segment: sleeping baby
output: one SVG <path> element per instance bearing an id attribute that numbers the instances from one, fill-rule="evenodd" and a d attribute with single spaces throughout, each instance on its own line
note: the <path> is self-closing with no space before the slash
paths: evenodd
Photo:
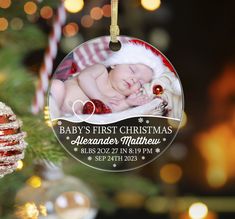
<path id="1" fill-rule="evenodd" d="M 59 80 L 52 80 L 51 95 L 55 108 L 59 109 L 61 115 L 73 114 L 73 110 L 77 114 L 83 114 L 83 106 L 82 102 L 84 103 L 89 100 L 99 100 L 113 112 L 118 112 L 123 111 L 132 107 L 144 105 L 154 99 L 153 97 L 147 93 L 143 91 L 142 87 L 147 87 L 143 86 L 150 83 L 155 79 L 160 77 L 168 69 L 163 62 L 161 57 L 152 50 L 144 45 L 134 42 L 122 43 L 122 48 L 118 51 L 111 54 L 103 63 L 91 65 L 83 70 L 74 77 L 63 82 Z"/>
<path id="2" fill-rule="evenodd" d="M 72 108 L 73 104 L 77 99 L 83 102 L 93 99 L 96 99 L 101 101 L 113 111 L 111 112 L 117 112 L 122 111 L 134 106 L 144 105 L 150 101 L 149 97 L 141 92 L 141 89 L 143 85 L 152 81 L 153 75 L 153 70 L 149 67 L 143 64 L 120 64 L 112 66 L 108 69 L 102 64 L 96 64 L 86 68 L 78 74 L 79 75 L 63 82 L 59 80 L 53 80 L 51 87 L 51 94 L 62 114 L 73 114 Z M 82 114 L 83 106 L 81 103 L 77 103 L 74 108 L 74 111 L 78 114 Z"/>

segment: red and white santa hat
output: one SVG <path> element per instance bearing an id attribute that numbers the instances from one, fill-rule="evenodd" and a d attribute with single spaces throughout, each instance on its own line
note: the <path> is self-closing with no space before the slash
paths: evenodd
<path id="1" fill-rule="evenodd" d="M 119 64 L 143 64 L 149 67 L 153 70 L 154 74 L 154 78 L 155 78 L 159 77 L 162 73 L 168 70 L 172 71 L 170 63 L 165 63 L 169 61 L 158 51 L 158 50 L 146 43 L 142 41 L 138 40 L 131 40 L 125 43 L 122 43 L 122 46 L 120 50 L 116 52 L 113 52 L 109 58 L 103 63 L 106 67 Z"/>

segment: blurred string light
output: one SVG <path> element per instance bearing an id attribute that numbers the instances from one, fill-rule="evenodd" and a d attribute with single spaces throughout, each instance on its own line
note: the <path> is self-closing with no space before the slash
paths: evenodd
<path id="1" fill-rule="evenodd" d="M 27 18 L 30 22 L 34 23 L 39 19 L 39 15 L 35 13 L 36 14 L 28 15 L 27 14 Z"/>
<path id="2" fill-rule="evenodd" d="M 32 187 L 36 189 L 37 188 L 41 187 L 42 181 L 40 177 L 38 176 L 33 176 L 27 180 L 27 184 Z"/>
<path id="3" fill-rule="evenodd" d="M 42 205 L 39 205 L 39 210 L 41 214 L 41 215 L 46 216 L 47 216 L 47 210 L 46 206 Z"/>
<path id="4" fill-rule="evenodd" d="M 90 14 L 91 18 L 95 20 L 100 20 L 103 16 L 103 10 L 99 7 L 95 7 L 91 9 Z"/>
<path id="5" fill-rule="evenodd" d="M 0 0 L 0 8 L 6 9 L 10 7 L 11 5 L 11 0 Z"/>
<path id="6" fill-rule="evenodd" d="M 217 165 L 219 166 L 214 165 L 209 167 L 208 168 L 206 172 L 206 177 L 209 185 L 214 188 L 218 188 L 224 186 L 226 184 L 228 177 L 225 168 L 222 166 Z"/>
<path id="7" fill-rule="evenodd" d="M 23 169 L 24 164 L 22 160 L 19 160 L 17 164 L 17 170 L 19 171 Z"/>
<path id="8" fill-rule="evenodd" d="M 94 21 L 91 17 L 90 15 L 86 15 L 82 17 L 81 22 L 82 26 L 86 28 L 90 28 L 94 23 Z"/>
<path id="9" fill-rule="evenodd" d="M 44 116 L 45 122 L 49 128 L 50 127 L 51 127 L 57 123 L 56 119 L 55 121 L 51 121 L 50 117 L 49 108 L 48 106 L 45 106 L 44 111 Z"/>
<path id="10" fill-rule="evenodd" d="M 8 20 L 6 18 L 2 17 L 0 17 L 0 31 L 5 31 L 8 27 Z"/>
<path id="11" fill-rule="evenodd" d="M 35 203 L 26 203 L 26 204 L 20 207 L 17 207 L 16 216 L 21 219 L 38 219 L 39 213 L 39 212 Z"/>
<path id="12" fill-rule="evenodd" d="M 21 30 L 22 29 L 24 24 L 22 19 L 17 17 L 13 18 L 10 22 L 10 25 L 13 30 Z"/>
<path id="13" fill-rule="evenodd" d="M 234 178 L 235 174 L 234 167 L 235 162 L 234 158 L 235 154 L 235 150 L 234 146 L 235 138 L 234 132 L 230 125 L 226 122 L 221 124 L 216 125 L 210 129 L 196 136 L 195 143 L 206 162 L 206 179 L 209 185 L 213 188 L 219 188 L 224 186 L 230 178 Z"/>
<path id="14" fill-rule="evenodd" d="M 208 213 L 208 208 L 204 203 L 198 202 L 193 204 L 192 204 L 189 209 L 189 215 L 191 219 L 205 219 L 207 217 Z"/>
<path id="15" fill-rule="evenodd" d="M 159 8 L 161 4 L 161 1 L 159 0 L 141 0 L 141 4 L 144 9 L 151 11 L 153 11 Z"/>
<path id="16" fill-rule="evenodd" d="M 44 111 L 44 115 L 45 123 L 50 127 L 52 127 L 52 125 L 50 121 L 49 111 L 49 107 L 47 106 L 45 106 Z"/>
<path id="17" fill-rule="evenodd" d="M 28 202 L 21 206 L 17 206 L 16 214 L 17 218 L 24 219 L 37 219 L 42 217 L 40 216 L 47 216 L 47 210 L 45 206 L 43 205 L 39 205 L 37 208 L 37 205 L 33 202 Z"/>
<path id="18" fill-rule="evenodd" d="M 72 37 L 76 35 L 78 33 L 79 29 L 78 25 L 76 23 L 72 22 L 70 23 L 69 23 L 65 26 L 64 26 L 63 30 L 63 34 L 67 37 Z"/>
<path id="19" fill-rule="evenodd" d="M 149 41 L 159 49 L 163 51 L 166 51 L 169 47 L 170 41 L 170 37 L 167 31 L 163 29 L 157 28 L 152 30 L 149 37 Z"/>
<path id="20" fill-rule="evenodd" d="M 163 181 L 168 184 L 174 184 L 176 183 L 181 179 L 182 175 L 182 170 L 180 166 L 176 164 L 167 164 L 163 166 L 160 170 L 160 176 Z"/>
<path id="21" fill-rule="evenodd" d="M 78 34 L 72 37 L 66 37 L 61 40 L 61 49 L 66 53 L 70 52 L 72 50 L 77 47 L 77 45 L 81 44 L 84 40 L 81 34 Z"/>
<path id="22" fill-rule="evenodd" d="M 167 205 L 168 207 L 169 205 L 169 200 L 167 198 L 155 197 L 151 197 L 147 199 L 145 203 L 145 207 L 149 212 L 154 214 L 158 213 L 162 213 L 166 212 Z"/>
<path id="23" fill-rule="evenodd" d="M 29 1 L 27 2 L 26 2 L 24 6 L 24 10 L 26 14 L 31 15 L 35 14 L 37 10 L 37 6 L 34 2 L 30 1 Z"/>
<path id="24" fill-rule="evenodd" d="M 103 12 L 103 16 L 106 17 L 111 17 L 111 5 L 109 4 L 107 4 L 102 7 Z"/>
<path id="25" fill-rule="evenodd" d="M 49 6 L 45 6 L 41 8 L 40 13 L 41 17 L 45 19 L 49 19 L 52 18 L 53 14 L 53 9 Z"/>
<path id="26" fill-rule="evenodd" d="M 145 197 L 141 194 L 136 192 L 128 191 L 124 191 L 117 193 L 115 197 L 115 201 L 117 202 L 119 207 L 126 208 L 140 208 L 144 205 L 145 201 Z"/>
<path id="27" fill-rule="evenodd" d="M 82 10 L 84 6 L 84 0 L 65 0 L 64 3 L 64 5 L 67 11 L 71 13 L 76 13 Z"/>

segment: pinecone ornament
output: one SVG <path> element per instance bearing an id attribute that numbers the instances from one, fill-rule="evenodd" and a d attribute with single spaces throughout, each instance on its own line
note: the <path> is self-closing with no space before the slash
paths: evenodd
<path id="1" fill-rule="evenodd" d="M 26 133 L 21 131 L 22 121 L 17 119 L 15 114 L 13 112 L 10 107 L 6 106 L 4 103 L 0 102 L 0 178 L 7 174 L 12 173 L 17 167 L 19 159 L 20 160 L 24 158 L 24 151 L 27 145 L 27 144 L 24 140 L 25 136 L 26 138 Z"/>

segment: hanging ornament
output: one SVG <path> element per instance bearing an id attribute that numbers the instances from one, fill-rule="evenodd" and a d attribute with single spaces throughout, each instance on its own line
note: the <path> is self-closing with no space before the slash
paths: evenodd
<path id="1" fill-rule="evenodd" d="M 27 144 L 24 140 L 26 133 L 21 131 L 22 122 L 16 118 L 16 115 L 12 112 L 11 108 L 5 105 L 4 103 L 0 102 L 0 178 L 7 174 L 12 173 L 17 167 L 19 159 L 20 160 L 24 158 L 24 149 L 26 148 Z"/>
<path id="2" fill-rule="evenodd" d="M 54 124 L 53 128 L 57 138 L 62 145 L 74 158 L 91 167 L 108 171 L 124 171 L 137 168 L 146 164 L 160 156 L 171 143 L 176 135 L 181 121 L 183 109 L 183 93 L 179 78 L 173 66 L 159 50 L 146 42 L 135 38 L 119 35 L 120 30 L 118 24 L 118 0 L 111 0 L 112 11 L 110 31 L 110 36 L 99 37 L 84 43 L 73 50 L 62 62 L 58 67 L 53 77 L 50 90 L 49 103 L 50 117 Z M 171 120 L 176 124 L 176 128 L 171 125 Z"/>
<path id="3" fill-rule="evenodd" d="M 44 163 L 42 162 L 36 166 L 38 176 L 34 176 L 29 179 L 24 187 L 20 190 L 18 192 L 16 196 L 16 206 L 15 215 L 20 219 L 30 218 L 51 219 L 94 219 L 97 213 L 97 204 L 93 193 L 89 187 L 85 183 L 78 179 L 74 177 L 65 175 L 64 174 L 60 167 L 56 166 L 51 163 Z"/>

